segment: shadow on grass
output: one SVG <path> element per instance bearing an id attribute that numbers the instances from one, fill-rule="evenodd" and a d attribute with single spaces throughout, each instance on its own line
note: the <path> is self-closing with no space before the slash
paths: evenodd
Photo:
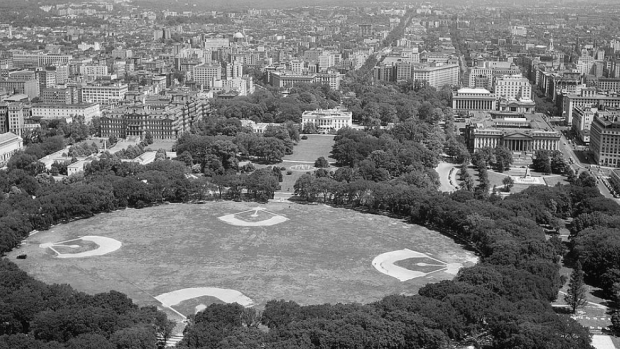
<path id="1" fill-rule="evenodd" d="M 382 210 L 371 209 L 361 206 L 355 206 L 351 204 L 344 204 L 340 205 L 331 203 L 325 203 L 321 201 L 307 201 L 295 195 L 288 198 L 289 201 L 303 205 L 315 205 L 322 204 L 336 208 L 343 208 L 353 210 L 360 213 L 375 215 L 380 215 L 395 219 L 399 219 L 403 224 L 407 224 L 420 226 L 449 238 L 459 245 L 464 250 L 475 253 L 479 258 L 481 255 L 480 251 L 475 248 L 470 242 L 458 236 L 442 230 L 437 227 L 415 223 L 409 217 Z"/>

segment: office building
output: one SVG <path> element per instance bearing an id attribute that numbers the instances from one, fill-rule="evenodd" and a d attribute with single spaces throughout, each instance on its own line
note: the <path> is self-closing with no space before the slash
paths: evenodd
<path id="1" fill-rule="evenodd" d="M 620 167 L 620 115 L 607 115 L 595 117 L 591 125 L 590 132 L 590 150 L 592 153 L 597 164 L 603 166 Z"/>
<path id="2" fill-rule="evenodd" d="M 459 77 L 460 69 L 458 64 L 445 64 L 447 65 L 435 66 L 422 66 L 418 65 L 414 66 L 413 75 L 413 80 L 422 82 L 423 81 L 430 86 L 440 90 L 443 86 L 447 85 L 451 86 L 459 84 Z"/>
<path id="3" fill-rule="evenodd" d="M 193 67 L 193 79 L 196 83 L 210 88 L 214 86 L 215 82 L 222 79 L 222 67 L 218 64 L 201 64 Z"/>
<path id="4" fill-rule="evenodd" d="M 40 95 L 40 99 L 43 103 L 52 104 L 74 104 L 78 103 L 78 92 L 76 87 L 68 87 L 66 88 L 46 88 L 42 90 Z"/>
<path id="5" fill-rule="evenodd" d="M 109 105 L 116 104 L 123 100 L 128 90 L 128 85 L 119 83 L 117 84 L 111 84 L 107 85 L 101 84 L 93 84 L 81 87 L 81 102 L 86 103 L 96 103 L 102 105 Z"/>
<path id="6" fill-rule="evenodd" d="M 524 99 L 531 100 L 532 96 L 532 89 L 528 79 L 519 74 L 520 75 L 506 75 L 499 77 L 495 77 L 494 88 L 494 92 L 497 97 L 503 97 L 509 99 L 516 99 L 514 100 Z"/>
<path id="7" fill-rule="evenodd" d="M 84 121 L 87 123 L 91 121 L 93 117 L 101 117 L 100 105 L 92 103 L 88 104 L 57 104 L 37 103 L 32 105 L 31 110 L 31 116 L 34 118 L 39 118 L 47 120 L 63 119 L 67 120 L 79 116 L 84 117 Z"/>
<path id="8" fill-rule="evenodd" d="M 0 80 L 0 89 L 4 89 L 9 94 L 23 94 L 27 95 L 30 100 L 40 95 L 40 86 L 37 80 L 33 80 L 23 81 L 11 79 L 6 79 L 4 80 Z"/>

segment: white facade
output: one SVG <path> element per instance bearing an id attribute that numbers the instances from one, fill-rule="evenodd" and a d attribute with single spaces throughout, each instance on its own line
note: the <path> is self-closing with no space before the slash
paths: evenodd
<path id="1" fill-rule="evenodd" d="M 23 142 L 22 138 L 15 134 L 10 132 L 0 134 L 0 165 L 4 166 L 8 161 L 12 155 L 18 151 L 23 149 Z"/>
<path id="2" fill-rule="evenodd" d="M 220 64 L 201 64 L 193 67 L 193 80 L 197 83 L 206 86 L 210 88 L 214 86 L 214 82 L 222 79 L 222 70 Z"/>
<path id="3" fill-rule="evenodd" d="M 120 84 L 116 85 L 104 85 L 100 86 L 96 85 L 86 86 L 82 88 L 82 101 L 85 103 L 97 103 L 102 105 L 106 105 L 115 104 L 119 102 L 124 99 L 125 95 L 128 91 L 128 86 L 125 84 Z"/>
<path id="4" fill-rule="evenodd" d="M 459 77 L 460 69 L 458 64 L 447 64 L 447 65 L 431 67 L 414 67 L 413 76 L 413 81 L 426 81 L 428 85 L 439 90 L 445 85 L 459 85 Z"/>
<path id="5" fill-rule="evenodd" d="M 87 77 L 88 78 L 95 79 L 98 77 L 103 76 L 107 76 L 108 74 L 108 67 L 106 66 L 94 65 L 88 65 L 86 66 L 80 66 L 79 71 L 80 69 L 80 74 Z"/>
<path id="6" fill-rule="evenodd" d="M 352 112 L 348 112 L 337 109 L 328 109 L 324 110 L 320 109 L 313 111 L 305 111 L 302 115 L 302 129 L 308 123 L 313 123 L 321 133 L 328 133 L 331 131 L 337 131 L 342 128 L 352 126 Z"/>
<path id="7" fill-rule="evenodd" d="M 504 97 L 508 99 L 522 99 L 531 100 L 532 94 L 531 84 L 529 83 L 528 79 L 519 74 L 517 75 L 505 75 L 500 77 L 496 77 L 494 84 L 494 92 L 497 97 Z"/>
<path id="8" fill-rule="evenodd" d="M 50 120 L 57 119 L 65 119 L 77 116 L 84 116 L 86 124 L 94 117 L 100 117 L 101 115 L 100 104 L 78 104 L 70 105 L 48 104 L 34 104 L 31 109 L 32 115 L 34 117 Z"/>

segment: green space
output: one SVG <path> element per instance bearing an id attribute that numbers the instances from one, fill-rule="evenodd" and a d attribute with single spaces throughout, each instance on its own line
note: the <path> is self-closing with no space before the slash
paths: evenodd
<path id="1" fill-rule="evenodd" d="M 283 173 L 283 180 L 281 183 L 281 191 L 286 192 L 294 192 L 293 187 L 295 183 L 301 176 L 307 172 L 312 172 L 313 170 L 303 171 L 305 170 L 292 170 L 289 175 L 287 171 L 293 166 L 306 164 L 313 165 L 316 159 L 320 157 L 325 157 L 333 166 L 334 159 L 330 155 L 334 142 L 334 136 L 328 135 L 317 135 L 309 134 L 307 140 L 302 140 L 293 148 L 293 154 L 285 156 L 283 162 L 278 165 L 286 169 Z M 331 170 L 335 170 L 333 167 Z"/>
<path id="2" fill-rule="evenodd" d="M 129 209 L 100 214 L 92 218 L 59 225 L 30 237 L 22 247 L 10 253 L 8 257 L 35 278 L 48 283 L 67 283 L 81 291 L 94 293 L 113 289 L 125 293 L 141 305 L 158 305 L 153 296 L 183 288 L 198 287 L 215 287 L 233 289 L 243 293 L 260 306 L 272 299 L 285 299 L 304 304 L 372 302 L 391 294 L 416 294 L 419 288 L 430 282 L 453 279 L 454 275 L 441 272 L 403 282 L 377 271 L 371 264 L 373 258 L 382 253 L 406 248 L 425 253 L 444 262 L 470 264 L 472 255 L 451 239 L 436 232 L 392 218 L 322 205 L 309 205 L 272 203 L 265 206 L 270 212 L 287 217 L 289 221 L 269 227 L 245 227 L 233 226 L 219 220 L 221 216 L 251 210 L 257 203 L 214 202 L 201 205 L 173 204 L 141 209 Z M 77 238 L 85 233 L 113 238 L 124 243 L 120 249 L 104 256 L 72 259 L 57 259 L 38 244 Z M 197 304 L 191 302 L 182 306 L 183 311 L 192 311 Z M 15 260 L 16 255 L 26 253 L 29 257 L 24 260 Z"/>
<path id="3" fill-rule="evenodd" d="M 293 150 L 293 154 L 287 155 L 283 158 L 284 162 L 291 161 L 309 162 L 312 163 L 319 157 L 325 157 L 330 163 L 334 161 L 330 156 L 334 142 L 334 136 L 330 135 L 319 135 L 310 134 L 306 135 L 301 135 L 309 138 L 305 140 L 300 140 Z"/>

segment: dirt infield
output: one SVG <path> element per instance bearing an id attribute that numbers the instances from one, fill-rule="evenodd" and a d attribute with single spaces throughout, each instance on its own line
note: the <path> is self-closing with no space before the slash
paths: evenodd
<path id="1" fill-rule="evenodd" d="M 48 248 L 55 253 L 57 258 L 81 258 L 106 255 L 107 254 L 115 251 L 121 248 L 122 244 L 120 241 L 110 238 L 98 236 L 84 236 L 79 238 L 53 243 L 54 242 L 40 244 L 39 247 L 44 249 Z M 63 253 L 59 251 L 74 249 L 79 250 L 82 246 L 78 244 L 67 245 L 64 243 L 75 242 L 80 241 L 93 242 L 97 247 L 94 249 L 86 248 L 88 250 L 71 253 Z"/>

